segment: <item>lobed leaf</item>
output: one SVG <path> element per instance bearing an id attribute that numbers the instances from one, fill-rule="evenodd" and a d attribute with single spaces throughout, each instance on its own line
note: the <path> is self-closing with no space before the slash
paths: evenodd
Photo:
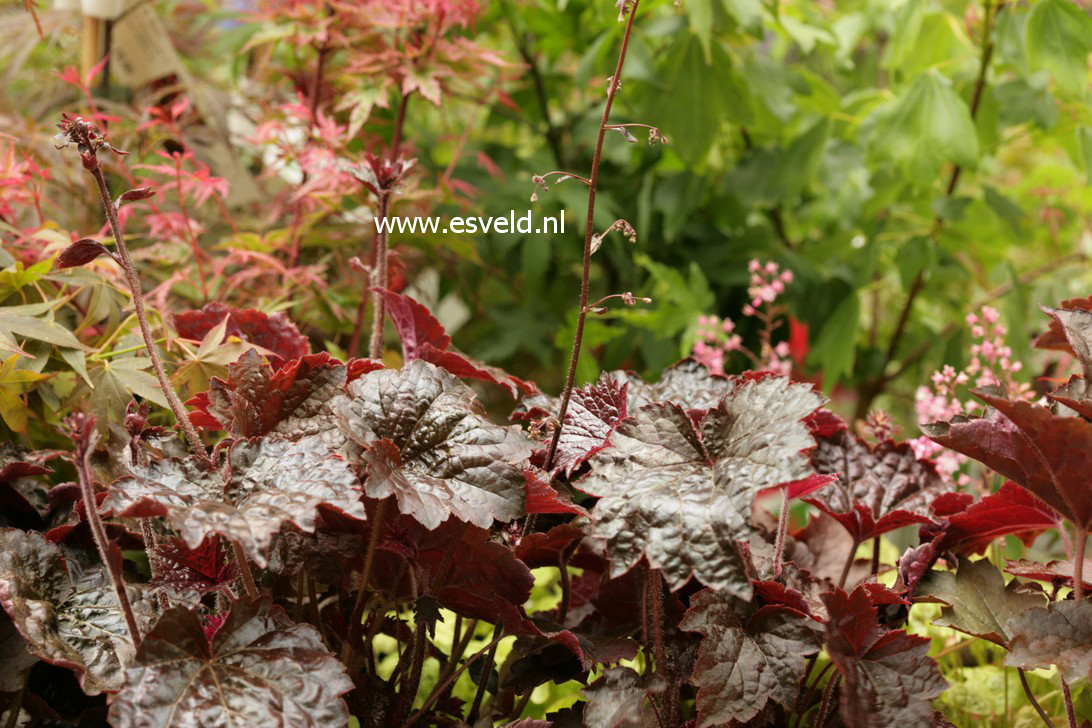
<path id="1" fill-rule="evenodd" d="M 1004 627 L 1011 618 L 1029 609 L 1044 605 L 1043 595 L 1015 591 L 1020 584 L 1015 580 L 1007 586 L 1000 571 L 986 559 L 971 561 L 961 557 L 957 572 L 943 571 L 931 571 L 922 578 L 917 589 L 918 601 L 941 601 L 944 605 L 940 617 L 932 622 L 937 625 L 948 627 L 988 640 L 1003 647 L 1007 646 L 1009 639 Z"/>
<path id="2" fill-rule="evenodd" d="M 254 309 L 240 309 L 216 301 L 207 303 L 202 309 L 177 314 L 172 318 L 179 337 L 200 341 L 228 317 L 225 334 L 259 346 L 286 361 L 303 357 L 309 353 L 310 347 L 308 340 L 297 329 L 284 312 L 269 315 Z"/>
<path id="3" fill-rule="evenodd" d="M 840 589 L 822 595 L 829 617 L 826 643 L 828 654 L 844 681 L 839 693 L 841 719 L 850 728 L 886 728 L 893 725 L 929 725 L 933 714 L 929 701 L 942 693 L 947 686 L 934 661 L 928 657 L 930 640 L 901 630 L 889 630 L 879 624 L 876 604 L 866 585 L 860 585 L 850 595 Z"/>
<path id="4" fill-rule="evenodd" d="M 486 418 L 472 391 L 446 371 L 418 359 L 397 370 L 374 371 L 348 385 L 347 393 L 331 400 L 328 408 L 344 436 L 364 451 L 358 456 L 368 475 L 364 490 L 369 497 L 379 499 L 394 495 L 401 511 L 432 529 L 451 516 L 487 529 L 495 520 L 508 521 L 524 514 L 525 482 L 523 470 L 532 449 L 519 427 L 499 427 Z"/>
<path id="5" fill-rule="evenodd" d="M 133 658 L 133 646 L 125 618 L 105 569 L 101 568 L 71 575 L 61 550 L 39 533 L 0 528 L 0 602 L 19 632 L 26 640 L 31 653 L 48 662 L 72 669 L 76 674 L 84 691 L 90 695 L 119 689 L 124 681 L 123 670 Z M 147 629 L 155 618 L 158 606 L 152 589 L 140 585 L 126 587 L 140 629 Z"/>
<path id="6" fill-rule="evenodd" d="M 1092 670 L 1092 603 L 1085 601 L 1067 601 L 1052 603 L 1045 607 L 1030 609 L 1011 618 L 1005 626 L 1010 635 L 1009 652 L 1005 664 L 1029 670 L 1057 666 L 1064 680 L 1071 683 L 1089 677 Z"/>
<path id="7" fill-rule="evenodd" d="M 211 638 L 207 638 L 198 614 L 179 607 L 165 613 L 152 631 L 147 634 L 126 677 L 125 685 L 110 703 L 110 721 L 117 728 L 144 728 L 148 726 L 262 726 L 291 728 L 345 725 L 350 717 L 341 696 L 353 687 L 342 664 L 324 646 L 317 630 L 309 625 L 293 624 L 284 611 L 266 599 L 237 601 Z"/>
<path id="8" fill-rule="evenodd" d="M 740 381 L 718 406 L 695 421 L 677 404 L 665 403 L 644 405 L 618 426 L 608 447 L 589 460 L 590 472 L 577 485 L 582 491 L 599 498 L 593 513 L 592 536 L 607 539 L 614 576 L 628 570 L 645 555 L 652 567 L 660 569 L 672 591 L 680 588 L 693 576 L 707 586 L 748 600 L 752 590 L 736 543 L 750 535 L 749 512 L 756 493 L 782 483 L 802 479 L 809 473 L 808 461 L 801 453 L 814 443 L 803 420 L 823 403 L 810 387 L 773 376 L 757 380 Z"/>
<path id="9" fill-rule="evenodd" d="M 249 557 L 260 566 L 266 565 L 266 554 L 274 535 L 286 521 L 305 531 L 314 530 L 316 510 L 320 505 L 336 508 L 355 518 L 365 518 L 358 481 L 346 461 L 330 453 L 318 437 L 307 437 L 296 442 L 274 439 L 242 440 L 231 446 L 224 472 L 208 472 L 197 458 L 159 460 L 133 469 L 133 475 L 114 482 L 101 508 L 118 516 L 166 516 L 190 548 L 196 548 L 214 532 L 240 543 Z"/>
<path id="10" fill-rule="evenodd" d="M 705 590 L 692 597 L 690 609 L 680 625 L 680 629 L 702 633 L 703 639 L 692 680 L 698 687 L 696 702 L 699 728 L 753 720 L 771 700 L 792 711 L 805 670 L 805 657 L 821 649 L 810 619 L 791 609 L 780 607 L 756 608 L 735 598 L 722 596 L 710 590 Z"/>
<path id="11" fill-rule="evenodd" d="M 936 442 L 977 460 L 1032 492 L 1061 514 L 1071 519 L 1078 527 L 1087 529 L 1092 523 L 1092 499 L 1089 494 L 1092 465 L 1092 424 L 1081 418 L 1055 415 L 1046 407 L 1024 401 L 1011 401 L 977 389 L 974 393 L 997 411 L 992 416 L 984 418 L 957 418 L 947 423 L 936 423 L 922 426 L 925 433 Z"/>
<path id="12" fill-rule="evenodd" d="M 857 543 L 906 525 L 931 522 L 929 504 L 938 495 L 951 490 L 951 486 L 941 478 L 932 464 L 917 458 L 909 444 L 885 440 L 872 445 L 846 429 L 821 438 L 811 456 L 816 472 L 823 474 L 840 474 L 839 481 L 821 490 L 808 501 L 833 517 L 847 529 Z"/>

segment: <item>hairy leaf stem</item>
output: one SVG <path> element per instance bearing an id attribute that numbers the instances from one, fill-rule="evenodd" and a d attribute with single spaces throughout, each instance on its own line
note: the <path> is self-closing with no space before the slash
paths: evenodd
<path id="1" fill-rule="evenodd" d="M 431 709 L 432 705 L 444 694 L 465 670 L 488 652 L 495 654 L 495 648 L 504 636 L 495 634 L 492 641 L 473 655 L 434 689 L 421 707 L 405 723 L 406 728 L 412 726 Z"/>
<path id="2" fill-rule="evenodd" d="M 109 541 L 102 523 L 94 490 L 90 461 L 94 443 L 93 438 L 92 441 L 79 444 L 76 451 L 75 463 L 89 527 L 125 618 L 134 646 L 139 648 L 142 638 L 125 586 L 120 567 L 120 559 L 116 561 L 111 558 L 109 551 Z"/>

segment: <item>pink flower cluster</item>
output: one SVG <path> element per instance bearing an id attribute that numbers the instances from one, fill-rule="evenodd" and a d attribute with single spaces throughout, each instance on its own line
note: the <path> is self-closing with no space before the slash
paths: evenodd
<path id="1" fill-rule="evenodd" d="M 960 399 L 967 387 L 999 387 L 1004 389 L 1011 398 L 1031 398 L 1031 388 L 1029 384 L 1017 381 L 1015 375 L 1023 369 L 1022 362 L 1012 360 L 1012 349 L 1004 343 L 1008 328 L 1000 323 L 1000 313 L 992 307 L 984 306 L 978 314 L 970 313 L 966 318 L 975 340 L 970 349 L 971 360 L 965 369 L 958 371 L 948 364 L 931 376 L 932 387 L 920 386 L 915 394 L 915 409 L 920 423 L 947 421 L 958 415 L 970 415 L 983 408 L 982 404 L 972 398 Z M 966 457 L 944 448 L 925 437 L 909 441 L 917 456 L 934 460 L 943 477 L 950 478 L 967 461 Z M 966 475 L 960 475 L 958 482 L 963 485 L 968 480 Z"/>
<path id="2" fill-rule="evenodd" d="M 772 336 L 775 329 L 781 325 L 784 308 L 775 302 L 793 279 L 792 270 L 781 271 L 777 263 L 769 262 L 763 265 L 756 259 L 749 262 L 750 284 L 748 291 L 751 301 L 741 309 L 744 316 L 756 318 L 763 324 L 760 333 L 760 347 L 758 355 L 743 345 L 741 336 L 735 333 L 735 322 L 730 318 L 723 318 L 713 315 L 703 315 L 698 318 L 697 334 L 698 338 L 693 347 L 692 356 L 716 374 L 725 373 L 725 359 L 733 352 L 740 352 L 746 356 L 754 368 L 788 376 L 791 371 L 790 348 L 787 341 L 772 344 Z"/>

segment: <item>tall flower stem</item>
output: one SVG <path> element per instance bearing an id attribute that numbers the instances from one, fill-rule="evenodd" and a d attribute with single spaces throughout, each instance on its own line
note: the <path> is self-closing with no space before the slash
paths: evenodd
<path id="1" fill-rule="evenodd" d="M 384 347 L 385 300 L 380 289 L 386 289 L 388 285 L 388 231 L 385 226 L 377 231 L 375 243 L 375 263 L 372 273 L 373 277 L 372 284 L 373 288 L 372 299 L 373 317 L 371 337 L 369 348 L 369 356 L 374 359 L 381 359 Z M 385 220 L 388 214 L 390 197 L 389 193 L 384 192 L 380 198 L 378 214 L 379 220 Z"/>
<path id="2" fill-rule="evenodd" d="M 1083 600 L 1084 591 L 1083 578 L 1083 572 L 1084 562 L 1088 532 L 1083 526 L 1076 529 L 1076 534 L 1074 546 L 1075 550 L 1074 557 L 1074 600 L 1079 603 Z"/>
<path id="3" fill-rule="evenodd" d="M 125 586 L 119 562 L 111 558 L 108 550 L 109 542 L 98 511 L 98 503 L 95 495 L 90 464 L 90 459 L 93 449 L 93 441 L 78 444 L 75 461 L 83 501 L 89 526 L 102 560 L 113 586 L 135 647 L 139 647 L 142 639 Z"/>
<path id="4" fill-rule="evenodd" d="M 96 182 L 101 202 L 117 247 L 121 262 L 131 293 L 138 324 L 156 377 L 163 395 L 175 417 L 178 424 L 192 451 L 211 468 L 212 462 L 205 448 L 184 409 L 168 378 L 149 325 L 143 298 L 143 290 L 122 234 L 116 206 L 112 200 L 104 177 L 100 168 L 96 167 L 90 171 Z"/>
<path id="5" fill-rule="evenodd" d="M 586 318 L 588 313 L 588 301 L 591 257 L 593 253 L 594 215 L 598 177 L 604 140 L 613 103 L 621 81 L 621 74 L 626 56 L 633 23 L 636 16 L 639 0 L 634 0 L 630 6 L 619 54 L 614 73 L 610 80 L 607 98 L 598 132 L 588 183 L 587 217 L 583 253 L 581 288 L 576 331 L 558 417 L 558 425 L 555 430 L 546 456 L 546 470 L 552 468 L 575 382 Z"/>

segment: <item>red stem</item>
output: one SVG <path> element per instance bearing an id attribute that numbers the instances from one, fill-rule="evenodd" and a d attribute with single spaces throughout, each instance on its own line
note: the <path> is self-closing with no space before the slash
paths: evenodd
<path id="1" fill-rule="evenodd" d="M 492 641 L 472 656 L 433 691 L 425 701 L 421 708 L 412 715 L 405 724 L 406 728 L 414 725 L 431 707 L 440 696 L 457 680 L 460 675 L 487 652 L 495 652 L 496 647 L 504 635 L 495 635 Z"/>
<path id="2" fill-rule="evenodd" d="M 1064 678 L 1064 676 L 1060 676 L 1060 680 L 1065 704 L 1067 717 L 1069 728 L 1077 728 L 1078 724 L 1075 714 L 1071 693 L 1069 687 Z"/>
<path id="3" fill-rule="evenodd" d="M 259 595 L 254 577 L 249 565 L 246 555 L 240 543 L 236 541 L 231 541 L 234 554 L 240 574 L 242 577 L 247 594 L 252 599 L 256 599 Z"/>
<path id="4" fill-rule="evenodd" d="M 545 468 L 548 472 L 552 467 L 574 386 L 587 313 L 591 258 L 592 254 L 592 238 L 594 234 L 594 215 L 597 184 L 603 145 L 610 113 L 616 93 L 620 84 L 622 71 L 634 20 L 636 16 L 639 0 L 634 0 L 630 9 L 614 74 L 611 81 L 604 110 L 599 129 L 588 182 L 588 193 L 587 216 L 583 254 L 581 288 L 577 322 L 572 352 L 558 418 L 558 425 L 554 432 L 546 458 Z"/>
<path id="5" fill-rule="evenodd" d="M 471 725 L 476 724 L 479 712 L 489 681 L 492 671 L 498 644 L 502 634 L 502 626 L 499 622 L 494 628 L 493 641 L 486 657 L 486 661 L 479 678 L 477 692 L 469 713 L 468 712 L 467 723 Z"/>
<path id="6" fill-rule="evenodd" d="M 135 647 L 139 647 L 142 639 L 126 590 L 122 573 L 110 556 L 108 549 L 109 542 L 100 517 L 91 474 L 90 459 L 93 448 L 90 444 L 76 452 L 76 462 L 82 497 L 86 511 L 88 523 L 101 558 L 111 581 L 123 613 Z"/>
<path id="7" fill-rule="evenodd" d="M 381 359 L 384 351 L 384 335 L 385 301 L 380 290 L 375 290 L 372 294 L 373 322 L 369 350 L 369 356 L 374 359 Z M 372 272 L 372 286 L 377 289 L 387 289 L 388 283 L 388 231 L 384 228 L 377 231 L 375 243 L 375 256 L 376 264 Z M 380 197 L 378 214 L 379 220 L 385 220 L 389 209 L 390 196 L 388 192 L 382 192 Z"/>
<path id="8" fill-rule="evenodd" d="M 1082 601 L 1084 592 L 1083 579 L 1083 574 L 1084 558 L 1088 533 L 1086 528 L 1080 526 L 1076 531 L 1074 562 L 1074 599 L 1078 604 Z"/>
<path id="9" fill-rule="evenodd" d="M 824 691 L 819 713 L 813 728 L 822 728 L 827 719 L 831 701 L 834 691 L 841 679 L 840 673 L 831 677 Z"/>
<path id="10" fill-rule="evenodd" d="M 775 577 L 780 577 L 782 569 L 782 563 L 785 540 L 788 528 L 788 522 L 790 517 L 789 510 L 789 504 L 788 489 L 786 486 L 782 491 L 781 509 L 779 515 L 778 527 L 775 545 L 774 561 Z"/>
<path id="11" fill-rule="evenodd" d="M 212 468 L 212 462 L 170 382 L 159 354 L 148 321 L 143 298 L 143 291 L 130 255 L 124 240 L 114 204 L 111 198 L 101 169 L 96 168 L 91 170 L 97 185 L 101 202 L 118 249 L 122 265 L 132 296 L 134 308 L 144 342 L 154 371 L 162 392 L 194 454 L 203 460 L 208 467 Z"/>

